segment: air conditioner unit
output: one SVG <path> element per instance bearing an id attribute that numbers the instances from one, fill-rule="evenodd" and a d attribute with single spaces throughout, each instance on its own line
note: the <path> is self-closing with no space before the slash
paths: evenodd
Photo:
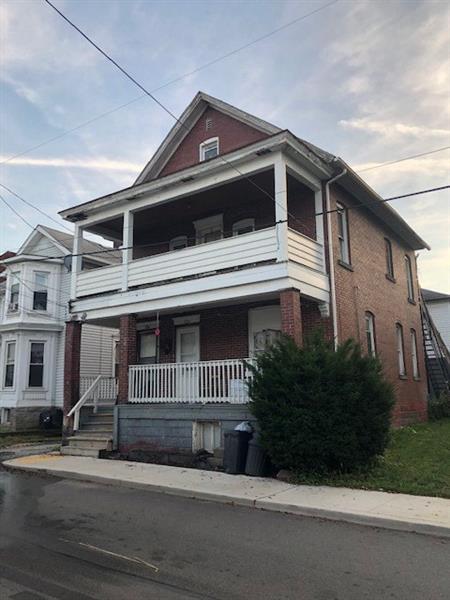
<path id="1" fill-rule="evenodd" d="M 19 308 L 19 304 L 17 303 L 10 303 L 8 306 L 8 312 L 17 312 Z"/>

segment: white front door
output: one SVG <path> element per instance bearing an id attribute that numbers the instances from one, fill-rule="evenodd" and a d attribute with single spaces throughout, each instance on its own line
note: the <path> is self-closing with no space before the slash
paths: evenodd
<path id="1" fill-rule="evenodd" d="M 196 363 L 200 360 L 200 338 L 198 325 L 177 328 L 176 335 L 176 363 L 187 363 L 186 365 L 180 364 L 177 370 L 177 397 L 181 400 L 195 400 L 198 393 L 198 367 L 188 363 Z"/>

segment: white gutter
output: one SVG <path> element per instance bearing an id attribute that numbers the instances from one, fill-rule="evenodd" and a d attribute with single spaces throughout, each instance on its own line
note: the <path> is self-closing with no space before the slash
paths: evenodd
<path id="1" fill-rule="evenodd" d="M 332 312 L 333 334 L 334 348 L 337 349 L 338 343 L 338 324 L 335 282 L 335 272 L 334 257 L 331 218 L 330 210 L 330 195 L 329 193 L 330 185 L 348 173 L 345 167 L 342 172 L 337 175 L 326 182 L 325 189 L 325 202 L 326 206 L 325 210 L 327 215 L 327 227 L 328 249 L 328 253 L 330 276 L 330 300 Z"/>

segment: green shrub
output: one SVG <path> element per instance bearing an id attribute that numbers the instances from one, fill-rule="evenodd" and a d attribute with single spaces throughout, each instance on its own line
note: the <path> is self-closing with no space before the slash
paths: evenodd
<path id="1" fill-rule="evenodd" d="M 428 409 L 428 415 L 430 420 L 437 420 L 445 418 L 450 417 L 450 390 L 443 390 L 437 398 L 433 397 L 429 400 Z"/>
<path id="2" fill-rule="evenodd" d="M 284 338 L 257 359 L 257 367 L 252 369 L 254 377 L 249 386 L 251 409 L 259 424 L 262 442 L 274 463 L 281 468 L 306 472 L 322 472 L 349 471 L 369 465 L 377 455 L 382 454 L 388 442 L 391 412 L 394 401 L 393 388 L 383 376 L 381 364 L 377 358 L 363 355 L 358 345 L 350 340 L 344 343 L 335 351 L 319 332 L 307 342 L 304 348 L 300 348 L 289 338 Z"/>

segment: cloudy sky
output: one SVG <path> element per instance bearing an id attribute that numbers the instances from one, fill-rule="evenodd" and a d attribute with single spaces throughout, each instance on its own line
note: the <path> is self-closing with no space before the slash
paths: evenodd
<path id="1" fill-rule="evenodd" d="M 180 77 L 331 1 L 234 1 L 54 0 L 55 4 L 152 91 L 176 79 L 154 94 L 178 115 L 200 89 L 292 131 L 343 158 L 385 198 L 449 183 L 450 150 L 376 169 L 365 170 L 379 163 L 450 146 L 450 6 L 447 1 L 338 0 L 324 9 L 227 58 L 184 77 Z M 0 75 L 1 95 L 0 132 L 0 162 L 22 154 L 0 165 L 0 182 L 56 217 L 59 210 L 131 184 L 172 125 L 171 118 L 130 83 L 41 0 L 0 0 Z M 392 204 L 432 247 L 432 252 L 421 251 L 419 263 L 422 286 L 450 293 L 450 194 L 446 191 L 398 201 Z M 18 248 L 30 229 L 0 202 L 0 250 Z M 2 189 L 1 194 L 32 224 L 55 225 Z M 52 138 L 58 138 L 29 152 L 28 150 Z"/>

